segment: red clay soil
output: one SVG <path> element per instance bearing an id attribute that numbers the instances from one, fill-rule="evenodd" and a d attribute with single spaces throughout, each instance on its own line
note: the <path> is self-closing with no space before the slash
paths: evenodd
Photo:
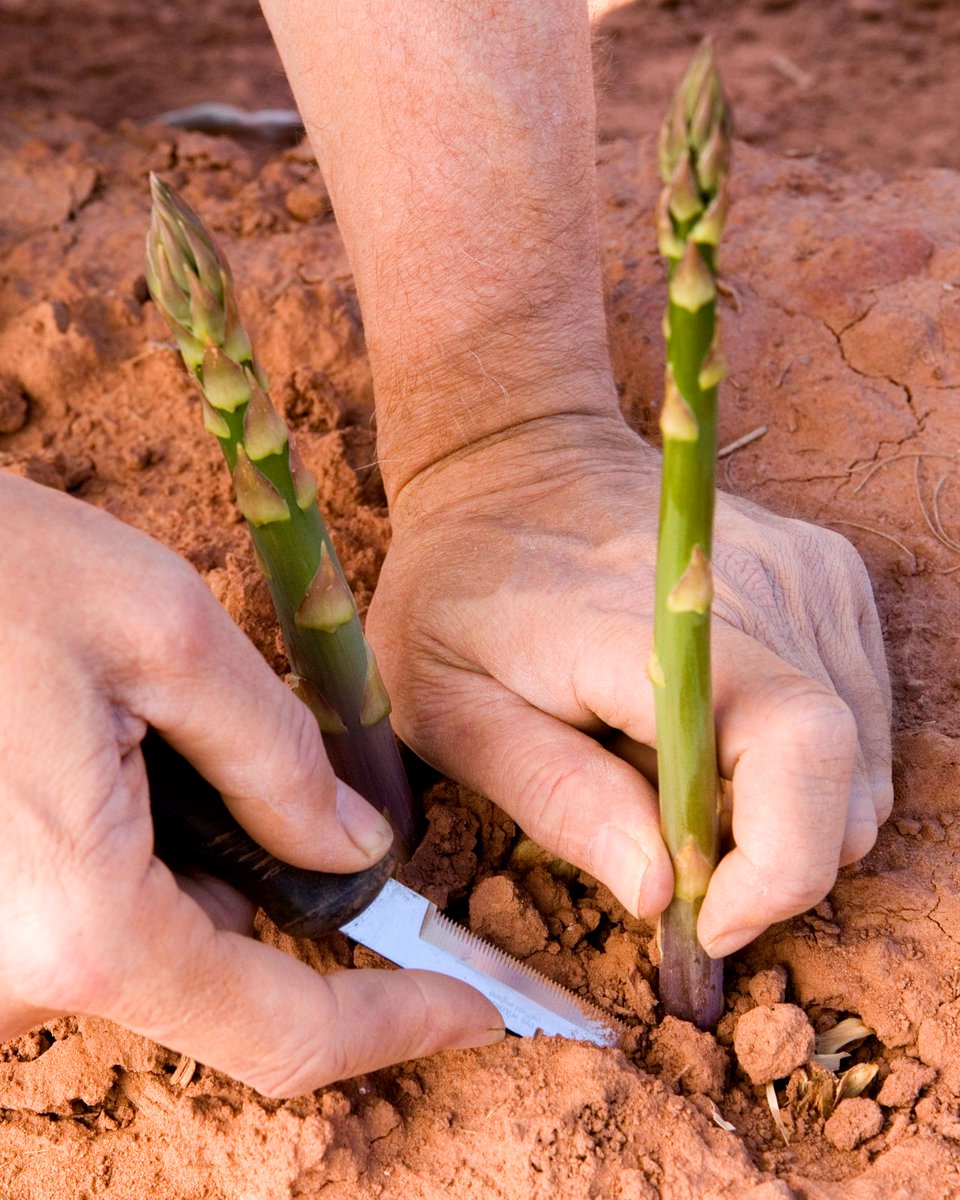
<path id="1" fill-rule="evenodd" d="M 159 1200 L 465 1196 L 632 1200 L 883 1200 L 960 1198 L 960 717 L 956 614 L 960 567 L 960 174 L 949 93 L 960 68 L 960 20 L 953 5 L 885 0 L 732 3 L 635 5 L 607 18 L 600 154 L 611 334 L 625 414 L 652 436 L 661 376 L 663 279 L 650 226 L 656 191 L 652 137 L 668 90 L 698 33 L 713 27 L 740 120 L 735 199 L 724 255 L 723 319 L 732 371 L 722 399 L 721 444 L 756 435 L 722 460 L 727 490 L 848 534 L 864 555 L 878 595 L 895 683 L 897 805 L 875 848 L 814 911 L 776 927 L 729 963 L 728 1008 L 715 1038 L 661 1017 L 650 928 L 630 918 L 603 887 L 515 855 L 516 826 L 484 800 L 444 780 L 426 787 L 431 829 L 406 879 L 543 971 L 620 1017 L 630 1032 L 618 1051 L 538 1038 L 439 1056 L 340 1084 L 294 1102 L 269 1101 L 204 1067 L 174 1076 L 177 1056 L 97 1020 L 64 1018 L 0 1048 L 0 1195 L 13 1200 L 155 1196 Z M 306 460 L 322 480 L 321 500 L 364 608 L 390 535 L 370 430 L 371 390 L 355 290 L 315 166 L 306 148 L 279 149 L 135 122 L 190 101 L 287 104 L 285 86 L 257 8 L 247 0 L 139 5 L 119 0 L 1 0 L 0 64 L 0 465 L 105 508 L 183 553 L 279 671 L 284 656 L 215 445 L 200 432 L 199 404 L 146 292 L 142 272 L 148 170 L 159 170 L 202 210 L 230 255 L 261 356 Z M 808 1061 L 809 1036 L 855 1014 L 873 1030 L 845 1061 L 879 1068 L 863 1092 L 834 1106 L 835 1077 Z M 292 943 L 264 925 L 260 934 L 324 969 L 370 960 L 339 935 L 318 946 Z M 783 1129 L 776 1129 L 761 1081 L 773 1070 Z"/>

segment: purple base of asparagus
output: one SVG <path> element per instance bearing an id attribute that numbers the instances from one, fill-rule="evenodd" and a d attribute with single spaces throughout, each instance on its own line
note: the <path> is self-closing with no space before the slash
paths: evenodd
<path id="1" fill-rule="evenodd" d="M 382 811 L 394 827 L 398 840 L 401 859 L 408 857 L 417 842 L 418 830 L 415 823 L 414 806 L 396 740 L 388 718 L 383 718 L 375 726 L 339 734 L 324 734 L 324 743 L 330 760 L 336 774 Z"/>
<path id="2" fill-rule="evenodd" d="M 724 1010 L 723 981 L 723 961 L 709 958 L 697 940 L 695 928 L 700 905 L 675 899 L 661 917 L 660 932 L 661 956 L 659 993 L 661 1001 L 667 1014 L 692 1023 L 702 1030 L 711 1030 L 715 1028 Z"/>

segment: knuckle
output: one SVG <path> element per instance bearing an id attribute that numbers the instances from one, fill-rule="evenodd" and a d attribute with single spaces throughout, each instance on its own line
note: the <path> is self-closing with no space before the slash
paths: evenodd
<path id="1" fill-rule="evenodd" d="M 836 572 L 852 582 L 866 586 L 869 580 L 866 567 L 860 554 L 848 538 L 834 530 L 825 529 L 821 531 L 823 536 L 823 549 L 828 552 L 828 559 L 833 565 Z"/>
<path id="2" fill-rule="evenodd" d="M 569 853 L 574 840 L 570 826 L 572 815 L 571 797 L 583 793 L 583 761 L 581 755 L 573 755 L 566 749 L 559 749 L 550 754 L 541 746 L 530 749 L 530 760 L 522 765 L 518 774 L 521 782 L 517 795 L 522 822 L 543 846 L 565 856 Z"/>
<path id="3" fill-rule="evenodd" d="M 289 706 L 290 714 L 285 723 L 285 737 L 282 745 L 275 743 L 272 749 L 278 760 L 277 768 L 282 774 L 285 790 L 294 795 L 309 795 L 312 804 L 316 802 L 318 795 L 334 797 L 334 776 L 327 759 L 319 729 L 313 715 L 305 704 L 295 700 Z"/>
<path id="4" fill-rule="evenodd" d="M 796 522 L 796 540 L 802 557 L 801 568 L 806 576 L 824 582 L 834 599 L 848 597 L 852 601 L 851 610 L 858 609 L 872 593 L 868 572 L 860 554 L 847 538 L 835 530 Z"/>
<path id="5" fill-rule="evenodd" d="M 798 680 L 798 686 L 784 689 L 779 705 L 773 714 L 784 743 L 800 749 L 807 747 L 822 760 L 833 758 L 851 758 L 855 757 L 858 741 L 858 731 L 856 719 L 850 707 L 836 694 L 810 680 Z"/>
<path id="6" fill-rule="evenodd" d="M 200 579 L 189 565 L 172 556 L 153 582 L 142 610 L 141 627 L 138 631 L 138 643 L 141 654 L 151 662 L 166 666 L 201 661 L 209 651 L 211 621 L 216 610 L 215 602 Z"/>

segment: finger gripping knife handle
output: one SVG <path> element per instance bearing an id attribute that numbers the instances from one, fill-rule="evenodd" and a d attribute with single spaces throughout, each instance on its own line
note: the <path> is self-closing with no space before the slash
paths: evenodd
<path id="1" fill-rule="evenodd" d="M 225 881 L 263 909 L 281 931 L 296 937 L 317 937 L 334 931 L 366 909 L 390 878 L 397 861 L 392 848 L 382 860 L 364 871 L 346 874 L 313 871 L 282 862 L 263 849 L 235 821 L 217 791 L 195 769 L 152 730 L 142 743 L 150 787 L 156 855 L 173 869 L 183 873 L 202 872 Z"/>

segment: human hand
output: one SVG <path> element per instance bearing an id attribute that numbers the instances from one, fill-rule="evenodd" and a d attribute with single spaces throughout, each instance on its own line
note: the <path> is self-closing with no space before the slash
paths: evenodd
<path id="1" fill-rule="evenodd" d="M 390 830 L 371 806 L 332 776 L 313 717 L 275 676 L 184 562 L 148 538 L 86 505 L 0 472 L 0 507 L 7 535 L 0 544 L 0 841 L 0 1039 L 8 1039 L 59 1013 L 102 1015 L 241 1079 L 269 1096 L 297 1095 L 344 1077 L 446 1047 L 482 1044 L 503 1036 L 499 1013 L 467 985 L 426 972 L 360 971 L 321 976 L 287 955 L 242 935 L 253 919 L 250 906 L 225 885 L 180 882 L 154 855 L 148 791 L 140 741 L 151 724 L 218 788 L 235 817 L 265 849 L 295 865 L 335 871 L 356 871 L 380 859 L 391 841 Z"/>
<path id="2" fill-rule="evenodd" d="M 672 889 L 671 865 L 660 835 L 655 791 L 643 776 L 604 748 L 595 738 L 613 728 L 639 743 L 655 745 L 653 692 L 644 670 L 651 647 L 659 472 L 658 457 L 615 416 L 572 414 L 531 422 L 441 460 L 406 483 L 393 499 L 393 539 L 366 625 L 393 700 L 396 730 L 422 757 L 499 803 L 542 845 L 604 880 L 632 912 L 651 917 L 668 904 Z M 878 621 L 864 567 L 850 544 L 832 532 L 769 514 L 746 502 L 718 496 L 714 553 L 714 689 L 720 773 L 732 782 L 734 847 L 718 865 L 701 911 L 698 934 L 717 958 L 743 946 L 771 923 L 807 909 L 829 891 L 839 866 L 865 855 L 892 806 L 888 680 Z"/>

